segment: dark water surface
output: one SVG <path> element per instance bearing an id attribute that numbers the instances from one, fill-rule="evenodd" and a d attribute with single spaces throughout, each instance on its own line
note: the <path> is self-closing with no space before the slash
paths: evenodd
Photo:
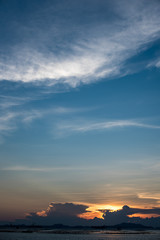
<path id="1" fill-rule="evenodd" d="M 0 240 L 160 240 L 160 233 L 159 231 L 156 231 L 152 232 L 148 233 L 150 234 L 136 233 L 128 233 L 130 234 L 123 233 L 125 234 L 118 232 L 120 233 L 114 234 L 104 233 L 100 233 L 80 234 L 64 234 L 46 233 L 35 233 L 37 232 L 29 233 L 18 233 L 14 232 L 10 233 L 6 232 L 3 233 L 2 231 L 0 234 Z"/>

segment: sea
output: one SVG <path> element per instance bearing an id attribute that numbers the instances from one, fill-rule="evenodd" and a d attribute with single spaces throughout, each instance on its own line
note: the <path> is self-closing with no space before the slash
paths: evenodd
<path id="1" fill-rule="evenodd" d="M 148 232 L 113 232 L 115 233 L 107 232 L 102 232 L 82 233 L 69 233 L 71 234 L 65 233 L 61 233 L 57 234 L 53 233 L 45 233 L 32 232 L 28 233 L 16 232 L 0 232 L 0 240 L 160 240 L 160 231 L 152 231 Z"/>

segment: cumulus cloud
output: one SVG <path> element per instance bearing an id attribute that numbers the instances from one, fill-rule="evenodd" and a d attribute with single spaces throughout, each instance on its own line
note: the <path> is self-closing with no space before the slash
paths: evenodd
<path id="1" fill-rule="evenodd" d="M 29 223 L 35 222 L 39 224 L 49 225 L 54 224 L 76 225 L 87 223 L 87 221 L 78 217 L 79 214 L 82 214 L 88 212 L 87 210 L 88 206 L 82 204 L 66 203 L 51 203 L 47 209 L 48 210 L 43 210 L 39 212 L 35 212 L 28 214 L 27 218 L 26 216 L 26 221 Z"/>
<path id="2" fill-rule="evenodd" d="M 145 49 L 147 44 L 159 37 L 160 26 L 159 24 L 160 18 L 159 14 L 160 6 L 157 1 L 140 1 L 135 1 L 131 3 L 123 0 L 119 2 L 115 1 L 113 5 L 108 6 L 106 1 L 104 5 L 105 9 L 110 7 L 114 13 L 112 17 L 118 15 L 118 17 L 111 21 L 104 20 L 97 24 L 98 26 L 89 22 L 88 21 L 82 24 L 77 24 L 76 29 L 67 18 L 58 19 L 58 23 L 66 20 L 65 29 L 60 25 L 56 25 L 57 21 L 46 20 L 46 24 L 48 24 L 51 31 L 48 31 L 47 41 L 43 42 L 44 38 L 40 38 L 42 42 L 41 44 L 50 49 L 50 51 L 38 48 L 38 44 L 33 46 L 29 42 L 24 44 L 13 47 L 12 53 L 6 56 L 2 56 L 0 64 L 0 79 L 3 80 L 29 82 L 40 82 L 44 84 L 51 85 L 61 84 L 75 87 L 81 84 L 86 84 L 97 81 L 102 78 L 108 78 L 113 76 L 126 74 L 128 70 L 124 68 L 126 60 L 137 54 L 137 52 Z M 53 8 L 46 9 L 45 14 L 50 16 L 53 15 Z M 74 9 L 70 8 L 70 12 L 73 22 L 78 20 L 73 18 L 75 18 Z M 71 40 L 70 38 L 71 30 L 74 34 L 76 31 L 76 37 Z M 65 41 L 61 41 L 64 36 L 63 30 L 65 33 Z M 32 26 L 26 26 L 27 32 Z M 34 24 L 37 25 L 37 20 L 33 19 Z M 41 36 L 45 35 L 47 33 L 42 31 Z M 56 47 L 51 47 L 51 41 Z M 81 34 L 77 36 L 78 29 Z M 35 38 L 34 33 L 32 38 Z M 45 23 L 45 18 L 43 18 Z"/>
<path id="3" fill-rule="evenodd" d="M 103 214 L 104 220 L 104 224 L 109 225 L 115 225 L 126 222 L 127 223 L 134 223 L 143 224 L 146 226 L 151 226 L 156 227 L 160 226 L 160 222 L 159 224 L 160 218 L 160 208 L 152 208 L 148 209 L 138 208 L 130 208 L 130 207 L 125 205 L 122 209 L 115 211 L 109 211 L 111 210 L 104 211 L 104 216 Z"/>
<path id="4" fill-rule="evenodd" d="M 159 226 L 160 214 L 160 208 L 152 208 L 148 209 L 138 208 L 131 208 L 128 206 L 123 206 L 123 208 L 115 211 L 109 209 L 99 210 L 98 209 L 95 211 L 103 213 L 103 218 L 96 217 L 93 219 L 87 219 L 88 215 L 93 215 L 92 211 L 89 211 L 89 206 L 83 204 L 69 203 L 56 203 L 52 202 L 46 210 L 35 212 L 29 213 L 24 220 L 16 220 L 16 223 L 24 223 L 29 224 L 33 223 L 45 225 L 60 224 L 75 226 L 78 225 L 109 225 L 114 225 L 119 224 L 124 222 L 137 223 L 143 224 L 149 226 Z M 138 217 L 134 217 L 134 214 L 143 214 L 147 216 L 144 218 Z M 155 213 L 156 217 L 147 218 L 150 214 L 154 215 Z M 86 219 L 80 216 L 87 216 Z"/>

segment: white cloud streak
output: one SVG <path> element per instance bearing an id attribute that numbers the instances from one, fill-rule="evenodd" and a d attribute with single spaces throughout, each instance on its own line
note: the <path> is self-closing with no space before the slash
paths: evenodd
<path id="1" fill-rule="evenodd" d="M 160 68 L 160 59 L 158 59 L 154 61 L 150 63 L 149 63 L 147 67 L 149 68 L 152 67 Z"/>
<path id="2" fill-rule="evenodd" d="M 86 132 L 108 130 L 118 128 L 135 127 L 153 129 L 160 129 L 160 126 L 156 125 L 150 124 L 145 123 L 139 120 L 124 120 L 98 121 L 90 121 L 86 120 L 78 121 L 73 119 L 72 121 L 59 121 L 61 120 L 54 117 L 63 115 L 68 116 L 71 114 L 75 114 L 91 110 L 94 108 L 69 108 L 61 106 L 57 106 L 46 109 L 33 109 L 27 110 L 17 109 L 13 111 L 9 107 L 3 111 L 2 111 L 0 119 L 0 135 L 1 137 L 5 136 L 14 131 L 18 128 L 19 124 L 25 125 L 27 126 L 35 120 L 44 118 L 49 116 L 54 118 L 53 125 L 54 123 L 54 134 L 59 137 L 74 133 L 84 133 Z"/>
<path id="3" fill-rule="evenodd" d="M 72 167 L 70 166 L 66 167 L 68 166 L 52 167 L 36 167 L 20 166 L 10 166 L 8 167 L 0 168 L 0 171 L 23 171 L 40 172 L 46 172 L 63 171 L 78 171 L 82 170 L 83 171 L 91 169 L 93 170 L 94 168 L 96 171 L 97 167 L 96 165 L 96 167 L 94 166 L 90 167 L 92 166 L 87 167 L 87 166 L 82 167 L 78 166 L 76 167 L 72 166 Z"/>
<path id="4" fill-rule="evenodd" d="M 160 194 L 158 193 L 151 193 L 153 194 L 146 192 L 142 193 L 140 193 L 138 194 L 138 198 L 143 199 L 151 199 L 160 200 Z"/>
<path id="5" fill-rule="evenodd" d="M 58 125 L 57 128 L 60 134 L 71 133 L 77 132 L 81 133 L 85 132 L 96 131 L 107 130 L 116 128 L 135 127 L 145 128 L 154 129 L 160 129 L 160 126 L 148 124 L 143 123 L 138 121 L 132 120 L 114 120 L 114 121 L 96 122 L 95 123 L 91 122 L 84 122 L 79 124 L 69 123 L 63 123 Z"/>
<path id="6" fill-rule="evenodd" d="M 5 136 L 16 130 L 20 124 L 28 126 L 29 125 L 35 120 L 44 118 L 47 116 L 59 116 L 76 113 L 88 111 L 93 109 L 85 108 L 72 108 L 60 106 L 54 106 L 49 108 L 43 109 L 36 109 L 22 110 L 21 106 L 13 110 L 12 107 L 21 105 L 23 101 L 19 102 L 21 100 L 15 100 L 15 102 L 13 98 L 13 101 L 5 101 L 0 104 L 1 115 L 0 118 L 0 136 L 3 140 L 3 136 Z"/>
<path id="7" fill-rule="evenodd" d="M 7 133 L 11 131 L 16 129 L 19 122 L 27 123 L 31 122 L 35 119 L 42 117 L 42 113 L 38 111 L 34 110 L 35 111 L 8 111 L 2 114 L 4 116 L 0 117 L 0 133 Z"/>
<path id="8" fill-rule="evenodd" d="M 16 53 L 11 57 L 10 55 L 7 60 L 2 60 L 0 64 L 1 68 L 0 73 L 0 79 L 3 80 L 29 82 L 39 82 L 50 85 L 61 84 L 66 84 L 72 87 L 75 87 L 81 84 L 86 84 L 97 81 L 101 78 L 105 77 L 108 78 L 113 76 L 125 74 L 124 67 L 126 60 L 135 55 L 146 47 L 147 44 L 159 37 L 160 26 L 159 21 L 160 23 L 160 5 L 155 1 L 152 3 L 148 1 L 141 1 L 141 4 L 137 1 L 130 3 L 126 1 L 117 2 L 117 8 L 119 8 L 119 13 L 123 19 L 119 21 L 115 29 L 100 26 L 100 31 L 96 33 L 93 25 L 92 34 L 88 35 L 85 28 L 85 36 L 81 37 L 77 42 L 72 43 L 71 51 L 68 51 L 67 45 L 63 53 L 63 54 L 53 52 L 47 53 L 43 53 L 38 49 L 34 49 L 29 46 L 19 49 L 20 50 L 15 49 Z M 52 34 L 49 38 L 53 38 Z M 107 34 L 105 29 L 108 29 Z"/>
<path id="9" fill-rule="evenodd" d="M 14 129 L 13 118 L 14 120 L 17 116 L 17 114 L 13 112 L 9 112 L 11 113 L 7 113 L 1 117 L 0 118 L 0 131 L 2 132 L 10 130 L 13 130 Z"/>

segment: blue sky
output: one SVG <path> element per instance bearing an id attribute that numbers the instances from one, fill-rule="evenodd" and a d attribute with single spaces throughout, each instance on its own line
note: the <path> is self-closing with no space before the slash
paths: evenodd
<path id="1" fill-rule="evenodd" d="M 159 207 L 160 201 L 159 185 L 160 155 L 160 85 L 159 81 L 160 71 L 160 14 L 160 1 L 154 1 L 143 0 L 131 2 L 123 0 L 118 1 L 88 0 L 46 1 L 36 0 L 32 1 L 0 0 L 0 14 L 1 18 L 0 29 L 0 161 L 0 186 L 2 197 L 0 201 L 0 208 L 2 212 L 1 220 L 7 220 L 21 218 L 28 212 L 39 211 L 47 207 L 50 202 L 75 202 L 89 205 L 98 204 L 122 207 L 125 204 L 135 207 Z"/>

